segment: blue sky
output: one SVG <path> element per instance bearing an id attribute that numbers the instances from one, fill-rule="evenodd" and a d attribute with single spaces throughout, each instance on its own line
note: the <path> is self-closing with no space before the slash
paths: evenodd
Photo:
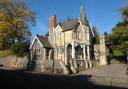
<path id="1" fill-rule="evenodd" d="M 121 15 L 119 11 L 120 8 L 126 6 L 126 1 L 124 0 L 26 0 L 29 6 L 36 14 L 36 26 L 32 27 L 31 26 L 32 36 L 32 40 L 35 35 L 35 34 L 44 35 L 47 31 L 48 33 L 49 23 L 49 17 L 53 15 L 56 15 L 58 21 L 62 21 L 68 18 L 75 18 L 79 16 L 80 8 L 81 5 L 83 5 L 86 11 L 86 14 L 88 19 L 92 26 L 95 26 L 100 33 L 107 32 L 111 32 L 111 30 L 115 25 L 117 22 L 121 20 Z"/>

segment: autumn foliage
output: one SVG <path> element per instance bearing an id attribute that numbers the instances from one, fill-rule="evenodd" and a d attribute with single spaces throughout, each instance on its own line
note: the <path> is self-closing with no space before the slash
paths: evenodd
<path id="1" fill-rule="evenodd" d="M 1 50 L 10 49 L 12 45 L 13 45 L 18 42 L 23 42 L 27 40 L 29 40 L 30 36 L 31 36 L 31 32 L 29 28 L 30 25 L 34 25 L 35 23 L 35 14 L 32 10 L 31 11 L 28 7 L 25 1 L 17 0 L 0 0 L 0 48 Z"/>

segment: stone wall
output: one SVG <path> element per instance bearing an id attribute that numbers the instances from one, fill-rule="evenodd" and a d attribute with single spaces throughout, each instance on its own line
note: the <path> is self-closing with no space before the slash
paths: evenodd
<path id="1" fill-rule="evenodd" d="M 107 58 L 107 54 L 105 41 L 105 37 L 106 36 L 102 35 L 100 37 L 100 65 L 107 65 L 108 63 Z"/>
<path id="2" fill-rule="evenodd" d="M 23 58 L 19 57 L 18 58 L 15 56 L 6 56 L 8 57 L 4 57 L 0 58 L 0 64 L 1 66 L 15 69 L 23 69 L 27 68 L 28 61 L 27 57 L 21 57 Z"/>
<path id="3" fill-rule="evenodd" d="M 96 61 L 95 65 L 100 66 L 104 65 L 108 65 L 108 63 L 110 59 L 107 59 L 111 57 L 110 56 L 109 49 L 105 43 L 105 39 L 104 35 L 101 35 L 100 38 L 100 44 L 96 44 L 94 45 L 94 49 L 95 63 Z"/>
<path id="4" fill-rule="evenodd" d="M 60 61 L 56 60 L 52 61 L 54 60 L 43 60 L 39 61 L 39 60 L 35 62 L 35 70 L 34 68 L 35 72 L 40 72 L 48 74 L 53 74 L 51 73 L 58 74 L 62 74 L 66 75 L 69 74 L 68 70 L 64 64 Z"/>

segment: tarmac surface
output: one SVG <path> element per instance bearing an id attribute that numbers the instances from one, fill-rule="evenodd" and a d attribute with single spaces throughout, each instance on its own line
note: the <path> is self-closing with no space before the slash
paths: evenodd
<path id="1" fill-rule="evenodd" d="M 84 71 L 83 71 L 77 74 L 78 75 L 88 75 L 92 76 L 90 79 L 90 81 L 96 84 L 101 85 L 111 86 L 122 87 L 128 88 L 128 74 L 127 76 L 126 71 L 127 67 L 126 64 L 110 64 L 112 65 L 104 66 L 97 67 Z"/>
<path id="2" fill-rule="evenodd" d="M 0 89 L 128 89 L 128 77 L 125 73 L 126 66 L 123 64 L 110 64 L 112 65 L 105 66 L 89 69 L 85 71 L 83 71 L 78 74 L 73 75 L 69 76 L 59 75 L 55 75 L 37 74 L 28 72 L 18 71 L 10 70 L 5 68 L 1 68 L 0 71 Z"/>

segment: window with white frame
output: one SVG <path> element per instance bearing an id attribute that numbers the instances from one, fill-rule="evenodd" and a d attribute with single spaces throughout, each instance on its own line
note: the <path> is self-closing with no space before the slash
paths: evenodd
<path id="1" fill-rule="evenodd" d="M 88 31 L 87 36 L 87 40 L 89 40 L 89 35 L 90 35 Z"/>
<path id="2" fill-rule="evenodd" d="M 56 31 L 55 38 L 59 39 L 61 34 L 59 31 Z"/>
<path id="3" fill-rule="evenodd" d="M 64 52 L 64 48 L 62 46 L 60 49 L 60 53 L 63 54 Z"/>
<path id="4" fill-rule="evenodd" d="M 83 33 L 85 34 L 85 39 L 86 41 L 88 39 L 87 35 L 88 37 L 88 33 L 87 32 Z"/>
<path id="5" fill-rule="evenodd" d="M 64 52 L 64 47 L 60 47 L 56 50 L 58 50 L 58 53 L 63 54 Z"/>
<path id="6" fill-rule="evenodd" d="M 80 39 L 80 32 L 76 32 L 76 38 L 79 39 Z"/>
<path id="7" fill-rule="evenodd" d="M 41 50 L 40 49 L 36 49 L 36 53 L 39 54 L 41 53 Z"/>
<path id="8" fill-rule="evenodd" d="M 85 40 L 89 40 L 89 32 L 85 32 Z"/>

